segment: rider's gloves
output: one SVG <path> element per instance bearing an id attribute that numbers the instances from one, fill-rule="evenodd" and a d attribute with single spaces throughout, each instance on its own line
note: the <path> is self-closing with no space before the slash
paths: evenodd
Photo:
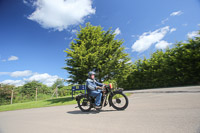
<path id="1" fill-rule="evenodd" d="M 98 86 L 97 85 L 96 89 L 102 89 L 102 87 Z"/>

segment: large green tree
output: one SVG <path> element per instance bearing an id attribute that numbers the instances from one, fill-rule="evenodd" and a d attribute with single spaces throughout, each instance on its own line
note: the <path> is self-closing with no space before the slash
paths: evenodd
<path id="1" fill-rule="evenodd" d="M 124 41 L 115 39 L 115 35 L 113 31 L 110 29 L 106 31 L 105 32 L 101 26 L 92 26 L 89 22 L 88 24 L 87 22 L 86 27 L 80 27 L 80 31 L 78 32 L 77 33 L 77 38 L 72 41 L 69 49 L 66 49 L 67 57 L 66 62 L 67 66 L 63 69 L 66 69 L 70 75 L 71 80 L 68 82 L 81 84 L 86 81 L 88 72 L 95 69 L 97 73 L 97 77 L 100 81 L 104 80 L 109 80 L 113 79 L 118 81 L 119 84 L 126 80 L 127 77 L 130 72 L 131 68 L 131 64 L 130 59 L 127 53 L 124 52 L 125 47 L 122 47 L 123 42 Z"/>

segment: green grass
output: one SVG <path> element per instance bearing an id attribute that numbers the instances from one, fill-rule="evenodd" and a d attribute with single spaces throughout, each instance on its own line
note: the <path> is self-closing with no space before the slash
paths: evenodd
<path id="1" fill-rule="evenodd" d="M 54 106 L 65 105 L 76 104 L 76 100 L 72 100 L 71 96 L 69 97 L 65 97 L 53 99 L 44 100 L 29 102 L 22 103 L 18 103 L 10 105 L 4 105 L 0 106 L 0 112 L 5 111 L 10 111 L 14 110 L 27 109 L 34 108 L 47 107 Z"/>
<path id="2" fill-rule="evenodd" d="M 43 107 L 57 106 L 64 105 L 76 104 L 77 103 L 75 99 L 73 101 L 71 97 L 72 96 L 67 96 L 69 97 L 65 97 L 50 99 L 37 101 L 29 102 L 21 103 L 17 103 L 10 105 L 4 105 L 0 106 L 0 112 L 5 111 L 19 110 L 24 109 L 38 108 Z M 131 93 L 127 93 L 124 95 L 129 96 L 131 95 Z"/>
<path id="3" fill-rule="evenodd" d="M 131 93 L 123 93 L 128 97 L 132 95 L 132 93 Z"/>
<path id="4" fill-rule="evenodd" d="M 113 99 L 114 98 L 115 99 L 120 98 L 124 97 L 123 96 L 119 94 L 115 94 L 117 95 L 114 95 Z M 127 97 L 131 95 L 133 93 L 125 93 L 125 94 Z"/>

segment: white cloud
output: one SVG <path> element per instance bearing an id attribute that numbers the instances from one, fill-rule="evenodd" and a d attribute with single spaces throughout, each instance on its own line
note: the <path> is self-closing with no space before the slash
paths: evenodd
<path id="1" fill-rule="evenodd" d="M 71 32 L 72 34 L 76 34 L 77 32 L 76 28 L 75 30 L 74 28 Z"/>
<path id="2" fill-rule="evenodd" d="M 199 31 L 191 31 L 193 32 L 189 32 L 187 35 L 188 38 L 199 37 L 200 37 L 199 33 L 198 35 Z"/>
<path id="3" fill-rule="evenodd" d="M 11 73 L 7 72 L 0 72 L 0 76 L 3 75 L 9 75 Z"/>
<path id="4" fill-rule="evenodd" d="M 168 18 L 165 19 L 161 21 L 162 24 L 166 24 L 164 23 L 166 22 L 170 19 Z"/>
<path id="5" fill-rule="evenodd" d="M 170 28 L 170 33 L 176 31 L 176 28 L 172 28 L 171 30 Z"/>
<path id="6" fill-rule="evenodd" d="M 8 61 L 12 61 L 20 59 L 16 56 L 12 56 L 8 58 Z"/>
<path id="7" fill-rule="evenodd" d="M 3 62 L 10 61 L 14 61 L 19 59 L 19 57 L 15 56 L 11 56 L 7 59 L 2 59 L 0 58 L 1 61 Z"/>
<path id="8" fill-rule="evenodd" d="M 26 71 L 17 71 L 10 73 L 10 76 L 13 77 L 22 77 L 31 76 L 32 75 L 32 71 L 28 70 L 24 70 Z"/>
<path id="9" fill-rule="evenodd" d="M 125 64 L 132 63 L 132 60 L 128 60 L 130 61 L 125 62 Z M 118 63 L 119 61 L 119 63 L 124 61 L 124 59 L 119 59 Z"/>
<path id="10" fill-rule="evenodd" d="M 146 32 L 142 34 L 139 38 L 132 46 L 132 50 L 134 53 L 134 51 L 138 52 L 142 52 L 148 49 L 152 44 L 157 43 L 162 39 L 164 38 L 167 33 L 168 31 L 169 33 L 170 28 L 169 30 L 169 26 L 167 26 L 156 30 L 152 32 Z"/>
<path id="11" fill-rule="evenodd" d="M 1 82 L 0 83 L 5 84 L 13 85 L 17 86 L 21 86 L 25 84 L 26 83 L 22 80 L 5 80 Z"/>
<path id="12" fill-rule="evenodd" d="M 125 50 L 129 50 L 131 48 L 125 47 Z"/>
<path id="13" fill-rule="evenodd" d="M 114 34 L 116 34 L 116 36 L 120 34 L 121 34 L 121 32 L 119 28 L 119 27 L 115 30 Z"/>
<path id="14" fill-rule="evenodd" d="M 73 36 L 72 36 L 68 39 L 71 40 L 73 39 Z"/>
<path id="15" fill-rule="evenodd" d="M 184 13 L 181 11 L 176 11 L 178 12 L 173 12 L 169 15 L 172 16 L 178 16 Z"/>
<path id="16" fill-rule="evenodd" d="M 41 25 L 42 27 L 47 29 L 51 28 L 55 30 L 61 31 L 68 28 L 71 25 L 76 25 L 80 23 L 83 23 L 85 17 L 92 14 L 95 14 L 95 9 L 92 8 L 92 0 L 38 0 L 33 4 L 36 8 L 36 10 L 27 18 L 34 21 L 35 21 Z"/>
<path id="17" fill-rule="evenodd" d="M 126 64 L 132 63 L 132 60 L 130 60 L 125 63 Z"/>
<path id="18" fill-rule="evenodd" d="M 8 75 L 12 77 L 16 77 L 14 78 L 18 77 L 22 77 L 31 76 L 33 74 L 32 71 L 28 70 L 24 70 L 26 71 L 22 71 L 8 72 L 0 72 L 0 75 Z"/>
<path id="19" fill-rule="evenodd" d="M 154 46 L 158 49 L 165 49 L 170 45 L 173 43 L 169 43 L 163 40 L 160 41 Z"/>
<path id="20" fill-rule="evenodd" d="M 183 26 L 187 26 L 189 24 L 186 23 L 184 24 L 181 25 Z"/>
<path id="21" fill-rule="evenodd" d="M 130 36 L 134 38 L 135 37 L 139 37 L 139 35 L 132 35 Z"/>
<path id="22" fill-rule="evenodd" d="M 32 6 L 35 0 L 22 0 L 24 4 L 28 6 Z"/>
<path id="23" fill-rule="evenodd" d="M 197 25 L 200 27 L 200 24 Z"/>
<path id="24" fill-rule="evenodd" d="M 61 79 L 59 76 L 55 75 L 52 75 L 54 76 L 47 74 L 49 73 L 38 74 L 40 73 L 34 73 L 33 75 L 33 72 L 29 70 L 26 70 L 24 71 L 7 72 L 0 72 L 0 76 L 4 75 L 8 75 L 12 77 L 27 77 L 29 78 L 24 78 L 21 80 L 5 80 L 1 82 L 0 83 L 7 84 L 11 84 L 17 86 L 19 86 L 23 85 L 27 82 L 36 81 L 38 81 L 48 86 L 52 86 L 56 80 L 60 78 Z"/>
<path id="25" fill-rule="evenodd" d="M 25 4 L 27 4 L 29 3 L 25 0 L 23 0 L 24 5 Z"/>
<path id="26" fill-rule="evenodd" d="M 39 74 L 37 73 L 35 74 L 29 78 L 28 79 L 24 79 L 24 80 L 29 82 L 32 81 L 37 81 L 42 82 L 42 83 L 47 85 L 48 86 L 52 86 L 57 79 L 58 79 L 60 78 L 56 75 L 53 76 L 48 74 L 49 73 Z"/>
<path id="27" fill-rule="evenodd" d="M 136 35 L 131 35 L 131 37 L 136 37 Z"/>

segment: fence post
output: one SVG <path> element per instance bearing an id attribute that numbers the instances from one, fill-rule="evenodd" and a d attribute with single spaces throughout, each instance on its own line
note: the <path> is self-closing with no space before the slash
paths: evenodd
<path id="1" fill-rule="evenodd" d="M 55 93 L 55 91 L 54 91 L 51 97 L 51 99 L 52 99 Z"/>
<path id="2" fill-rule="evenodd" d="M 36 89 L 36 102 L 37 100 L 37 87 Z"/>
<path id="3" fill-rule="evenodd" d="M 11 105 L 13 102 L 13 90 L 12 88 L 11 95 Z"/>
<path id="4" fill-rule="evenodd" d="M 72 89 L 72 99 L 74 99 L 73 94 L 74 90 L 73 92 L 73 86 Z"/>
<path id="5" fill-rule="evenodd" d="M 58 90 L 56 85 L 56 98 L 58 98 Z"/>

